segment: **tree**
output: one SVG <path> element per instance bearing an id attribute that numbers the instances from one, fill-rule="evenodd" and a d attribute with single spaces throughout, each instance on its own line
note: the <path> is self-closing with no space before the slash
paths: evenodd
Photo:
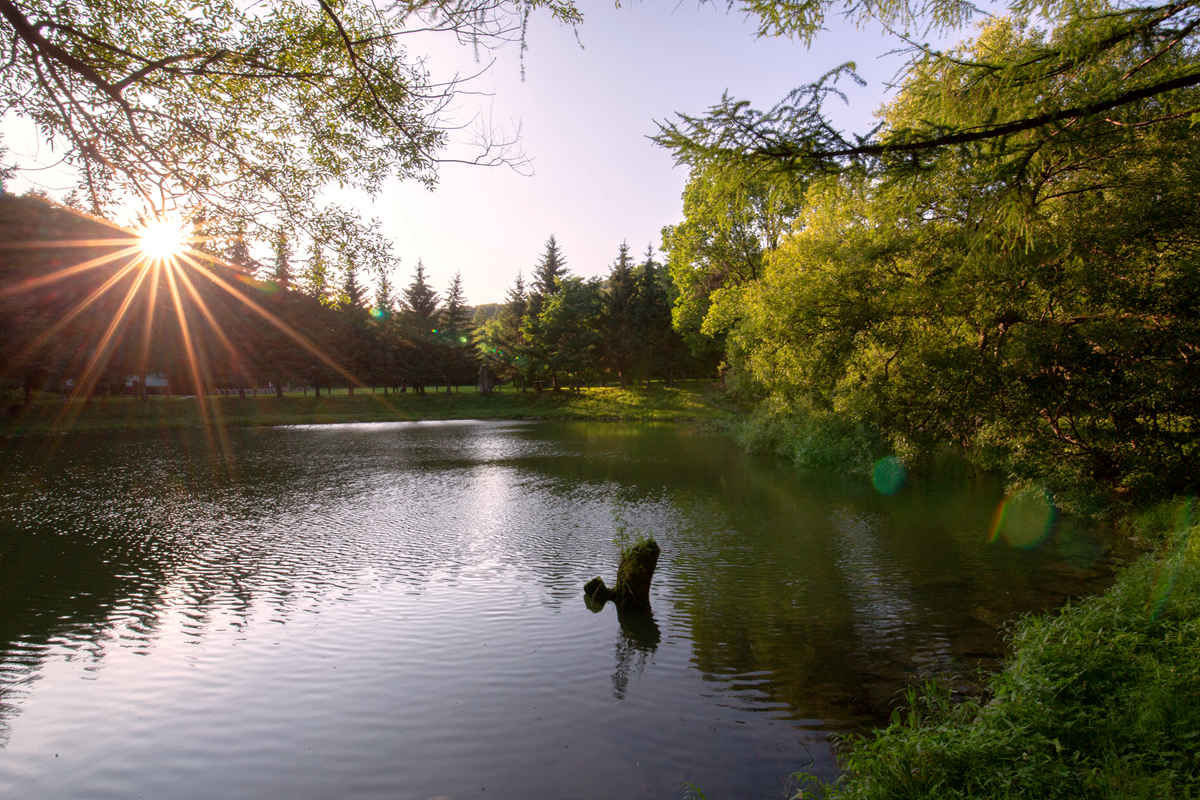
<path id="1" fill-rule="evenodd" d="M 282 229 L 276 233 L 273 243 L 273 268 L 270 278 L 281 289 L 291 289 L 293 282 L 293 277 L 290 263 L 291 253 L 291 247 L 286 233 Z"/>
<path id="2" fill-rule="evenodd" d="M 710 360 L 724 349 L 723 336 L 702 333 L 714 291 L 733 289 L 759 279 L 767 258 L 778 246 L 799 212 L 805 185 L 793 177 L 755 174 L 734 165 L 713 164 L 694 166 L 683 195 L 684 222 L 663 228 L 662 235 L 671 280 L 677 290 L 672 309 L 673 324 L 697 357 Z"/>
<path id="3" fill-rule="evenodd" d="M 436 340 L 439 309 L 439 299 L 437 293 L 429 287 L 425 279 L 423 262 L 418 260 L 412 283 L 402 292 L 404 309 L 402 327 L 406 347 L 404 353 L 404 369 L 417 391 L 424 393 L 426 383 L 437 377 L 438 344 Z"/>
<path id="4" fill-rule="evenodd" d="M 393 289 L 388 272 L 381 273 L 378 279 L 373 305 L 372 314 L 376 319 L 386 321 L 394 315 L 396 302 Z"/>
<path id="5" fill-rule="evenodd" d="M 444 369 L 447 386 L 460 384 L 464 382 L 474 383 L 478 366 L 470 344 L 471 318 L 461 281 L 461 273 L 457 271 L 447 291 L 445 303 L 440 314 L 439 338 L 446 346 Z"/>
<path id="6" fill-rule="evenodd" d="M 534 271 L 533 291 L 544 297 L 557 293 L 559 289 L 559 282 L 567 273 L 566 262 L 562 255 L 554 235 L 551 235 L 546 243 L 546 251 Z"/>
<path id="7" fill-rule="evenodd" d="M 635 358 L 638 334 L 635 322 L 638 289 L 632 260 L 627 243 L 623 242 L 620 246 L 617 258 L 612 265 L 603 296 L 604 310 L 604 356 L 608 366 L 617 374 L 621 389 L 626 387 Z"/>
<path id="8" fill-rule="evenodd" d="M 346 269 L 343 283 L 340 289 L 339 300 L 339 306 L 345 311 L 356 314 L 361 314 L 364 309 L 366 295 L 366 291 L 358 280 L 356 269 L 351 265 Z"/>
<path id="9" fill-rule="evenodd" d="M 860 135 L 842 134 L 824 112 L 826 99 L 845 97 L 836 85 L 841 80 L 860 81 L 852 61 L 797 89 L 769 111 L 759 111 L 727 95 L 704 116 L 679 115 L 677 120 L 661 124 L 656 142 L 673 150 L 680 164 L 737 163 L 761 169 L 817 175 L 846 167 L 916 172 L 948 148 L 978 159 L 1013 156 L 1010 165 L 1021 171 L 1023 158 L 1036 155 L 1042 143 L 1051 139 L 1087 142 L 1135 119 L 1142 125 L 1161 124 L 1195 112 L 1191 88 L 1200 85 L 1200 67 L 1191 60 L 1200 23 L 1200 5 L 1193 0 L 1176 3 L 1123 5 L 1102 1 L 1033 3 L 1011 0 L 1008 18 L 1022 35 L 1020 48 L 998 50 L 978 62 L 917 44 L 907 35 L 896 36 L 912 55 L 900 79 L 936 72 L 952 78 L 957 91 L 945 92 L 933 83 L 909 92 L 910 101 L 924 112 Z M 760 19 L 760 34 L 794 36 L 811 43 L 821 30 L 828 8 L 860 23 L 877 20 L 890 30 L 958 31 L 980 9 L 957 0 L 935 0 L 929 3 L 859 1 L 840 6 L 826 0 L 796 5 L 785 0 L 747 0 L 742 7 Z M 1053 24 L 1052 36 L 1043 30 Z"/>
<path id="10" fill-rule="evenodd" d="M 245 220 L 250 238 L 266 240 L 273 220 L 285 220 L 323 245 L 342 246 L 319 238 L 320 194 L 331 182 L 375 193 L 390 176 L 433 184 L 450 129 L 443 113 L 459 88 L 457 81 L 441 82 L 428 73 L 424 60 L 407 46 L 413 31 L 435 31 L 485 48 L 521 37 L 529 12 L 543 7 L 565 24 L 577 24 L 582 17 L 570 0 L 417 0 L 380 6 L 361 1 L 304 3 L 276 0 L 252 4 L 134 0 L 112 3 L 95 0 L 65 4 L 43 0 L 0 0 L 0 44 L 6 56 L 0 67 L 0 105 L 33 122 L 77 173 L 92 205 L 101 213 L 133 198 L 155 213 L 175 207 L 189 214 L 201 209 L 215 232 L 230 234 L 235 220 Z M 482 149 L 467 160 L 488 165 L 514 158 L 510 144 L 485 135 Z"/>
<path id="11" fill-rule="evenodd" d="M 415 269 L 412 283 L 403 291 L 403 302 L 405 309 L 416 316 L 422 325 L 435 320 L 439 309 L 439 298 L 437 294 L 428 284 L 425 279 L 423 262 L 419 259 Z"/>
<path id="12" fill-rule="evenodd" d="M 521 379 L 523 390 L 528 374 L 528 361 L 525 351 L 526 344 L 522 332 L 523 321 L 528 309 L 528 298 L 522 273 L 518 272 L 514 284 L 506 294 L 506 300 L 497 313 L 494 326 L 490 326 L 480 341 L 480 349 L 485 360 L 495 370 L 497 375 L 504 379 Z"/>
<path id="13" fill-rule="evenodd" d="M 665 369 L 673 366 L 670 357 L 675 354 L 667 352 L 671 330 L 671 312 L 662 274 L 663 267 L 654 257 L 652 246 L 648 246 L 645 260 L 636 271 L 637 292 L 636 301 L 633 309 L 634 327 L 636 338 L 635 359 L 649 388 L 652 373 L 656 367 L 664 368 L 664 376 L 669 374 Z"/>
<path id="14" fill-rule="evenodd" d="M 463 343 L 459 340 L 466 335 L 469 330 L 471 319 L 464 292 L 460 272 L 456 272 L 451 284 L 446 293 L 445 303 L 441 313 L 441 326 L 445 333 L 445 338 L 452 343 Z"/>
<path id="15" fill-rule="evenodd" d="M 238 223 L 235 228 L 233 236 L 226 251 L 226 257 L 229 262 L 249 272 L 252 262 L 249 246 L 246 235 L 246 230 L 244 224 Z"/>
<path id="16" fill-rule="evenodd" d="M 526 317 L 528 327 L 536 331 L 535 348 L 535 369 L 548 374 L 555 389 L 559 389 L 562 379 L 568 380 L 578 393 L 583 383 L 595 374 L 599 367 L 599 351 L 603 338 L 600 328 L 603 305 L 600 280 L 572 277 L 559 282 L 559 291 L 548 298 L 536 322 Z"/>
<path id="17" fill-rule="evenodd" d="M 330 282 L 330 266 L 327 256 L 322 248 L 313 244 L 309 250 L 309 254 L 301 274 L 301 282 L 300 289 L 307 296 L 321 303 L 329 302 Z"/>
<path id="18" fill-rule="evenodd" d="M 810 187 L 795 233 L 784 241 L 758 281 L 715 297 L 706 327 L 728 326 L 736 379 L 793 429 L 791 452 L 805 453 L 841 419 L 878 433 L 894 451 L 914 460 L 949 445 L 1058 492 L 1059 502 L 1107 502 L 1116 496 L 1189 492 L 1200 460 L 1200 373 L 1193 355 L 1200 345 L 1200 241 L 1194 221 L 1200 214 L 1200 151 L 1189 118 L 1162 119 L 1150 101 L 1113 111 L 1106 120 L 1077 120 L 1058 138 L 1032 128 L 982 160 L 974 148 L 938 150 L 927 157 L 921 181 L 905 172 L 830 175 Z M 1015 19 L 997 19 L 942 61 L 910 74 L 884 115 L 884 125 L 905 128 L 928 116 L 933 95 L 961 98 L 960 115 L 945 122 L 975 124 L 983 106 L 1005 104 L 1001 95 L 982 96 L 973 72 L 960 64 L 1007 63 L 1044 52 L 1046 40 L 1063 42 L 1094 21 L 1066 19 L 1048 36 Z M 1132 46 L 1087 63 L 1102 88 L 1137 70 L 1148 53 Z M 1184 72 L 1200 58 L 1192 52 L 1166 55 Z M 1014 106 L 1038 87 L 1013 86 Z M 1069 95 L 1078 87 L 1065 78 L 1057 91 Z M 1199 91 L 1170 100 L 1200 102 Z"/>

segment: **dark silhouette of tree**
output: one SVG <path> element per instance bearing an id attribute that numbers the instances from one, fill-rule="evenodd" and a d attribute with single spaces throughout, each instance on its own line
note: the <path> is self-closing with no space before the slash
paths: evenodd
<path id="1" fill-rule="evenodd" d="M 286 233 L 281 230 L 276 233 L 273 243 L 273 270 L 270 279 L 281 288 L 286 290 L 292 288 L 293 278 L 290 261 L 291 257 L 291 247 Z"/>
<path id="2" fill-rule="evenodd" d="M 638 287 L 628 244 L 623 242 L 620 246 L 617 258 L 611 267 L 603 297 L 604 305 L 604 359 L 609 368 L 616 373 L 621 389 L 626 388 L 630 370 L 635 362 L 639 334 L 636 327 L 636 306 L 638 294 Z"/>
<path id="3" fill-rule="evenodd" d="M 403 291 L 402 335 L 405 341 L 402 359 L 402 368 L 417 392 L 424 393 L 426 384 L 438 377 L 438 357 L 439 343 L 436 338 L 439 313 L 439 299 L 437 293 L 426 283 L 423 262 L 418 260 L 412 283 Z"/>
<path id="4" fill-rule="evenodd" d="M 476 346 L 484 363 L 502 380 L 520 380 L 523 390 L 528 379 L 528 360 L 524 352 L 525 344 L 521 329 L 528 307 L 528 297 L 522 273 L 518 272 L 513 286 L 507 291 L 505 301 L 498 310 L 495 316 L 476 329 Z"/>
<path id="5" fill-rule="evenodd" d="M 460 271 L 456 273 L 446 293 L 445 302 L 440 314 L 439 340 L 445 345 L 443 368 L 447 385 L 459 386 L 463 383 L 474 383 L 477 376 L 478 364 L 470 339 L 471 329 L 471 314 L 466 302 Z"/>
<path id="6" fill-rule="evenodd" d="M 439 298 L 437 294 L 428 284 L 425 278 L 423 263 L 419 258 L 414 274 L 413 281 L 403 292 L 403 303 L 406 310 L 420 318 L 423 323 L 435 320 L 439 309 Z"/>

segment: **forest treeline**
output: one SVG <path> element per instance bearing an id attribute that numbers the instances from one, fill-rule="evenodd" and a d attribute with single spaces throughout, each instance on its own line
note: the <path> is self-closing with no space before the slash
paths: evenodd
<path id="1" fill-rule="evenodd" d="M 396 290 L 387 274 L 379 275 L 371 293 L 357 270 L 341 265 L 336 271 L 316 257 L 294 263 L 284 237 L 273 243 L 273 264 L 256 264 L 243 241 L 224 253 L 203 253 L 203 245 L 172 267 L 155 267 L 137 255 L 127 233 L 40 197 L 0 197 L 0 231 L 8 243 L 3 264 L 0 322 L 8 333 L 1 369 L 7 387 L 82 393 L 125 393 L 128 376 L 168 374 L 172 393 L 223 392 L 287 388 L 376 387 L 423 392 L 430 386 L 479 386 L 485 390 L 505 380 L 524 389 L 575 389 L 600 382 L 632 383 L 713 374 L 715 360 L 694 357 L 671 326 L 672 287 L 668 273 L 650 250 L 638 261 L 623 243 L 605 279 L 573 276 L 553 235 L 527 281 L 519 273 L 504 302 L 472 308 L 458 274 L 442 295 L 430 285 L 419 260 L 406 287 Z"/>

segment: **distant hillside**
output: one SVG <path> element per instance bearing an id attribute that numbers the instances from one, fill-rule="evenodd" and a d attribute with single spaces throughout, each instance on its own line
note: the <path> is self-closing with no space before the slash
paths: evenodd
<path id="1" fill-rule="evenodd" d="M 486 304 L 480 304 L 473 307 L 472 311 L 474 323 L 478 324 L 483 321 L 494 317 L 503 305 L 502 303 L 490 303 Z"/>

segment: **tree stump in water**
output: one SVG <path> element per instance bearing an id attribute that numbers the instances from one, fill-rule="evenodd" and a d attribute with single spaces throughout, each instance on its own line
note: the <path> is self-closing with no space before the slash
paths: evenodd
<path id="1" fill-rule="evenodd" d="M 587 596 L 598 602 L 612 601 L 620 606 L 648 608 L 651 582 L 661 549 L 653 539 L 648 539 L 624 550 L 618 569 L 616 585 L 610 590 L 599 576 L 585 583 L 584 591 Z"/>

